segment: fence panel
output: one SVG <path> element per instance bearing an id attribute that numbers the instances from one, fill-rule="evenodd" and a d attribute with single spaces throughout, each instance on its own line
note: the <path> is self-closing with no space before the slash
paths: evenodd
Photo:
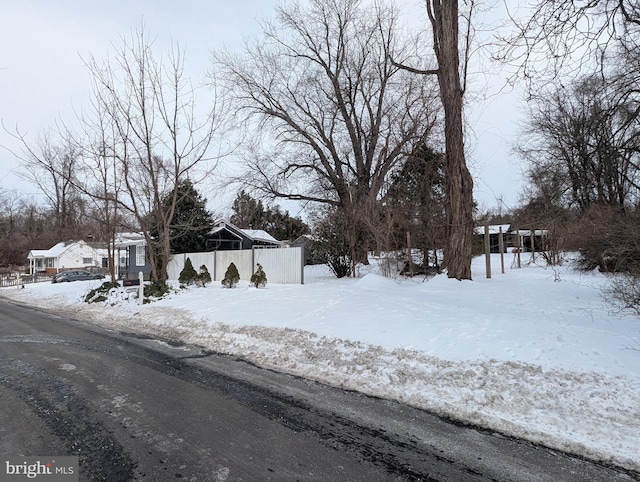
<path id="1" fill-rule="evenodd" d="M 223 279 L 226 271 L 231 262 L 235 264 L 242 280 L 249 280 L 253 273 L 252 256 L 252 250 L 229 250 L 227 251 L 215 251 L 216 260 L 215 273 L 215 280 L 220 281 Z"/>
<path id="2" fill-rule="evenodd" d="M 303 248 L 299 247 L 290 247 L 292 248 L 269 249 L 254 249 L 254 264 L 261 263 L 269 282 L 287 284 L 301 284 L 304 282 L 303 275 Z"/>
<path id="3" fill-rule="evenodd" d="M 224 278 L 225 272 L 232 261 L 237 267 L 242 280 L 250 280 L 251 276 L 255 271 L 258 262 L 262 265 L 269 282 L 287 284 L 300 284 L 304 283 L 303 272 L 303 248 L 296 247 L 294 248 L 283 248 L 244 250 L 234 250 L 178 254 L 173 256 L 168 265 L 168 279 L 177 280 L 187 257 L 191 259 L 194 268 L 197 272 L 202 264 L 206 265 L 211 275 L 213 280 L 220 281 Z"/>
<path id="4" fill-rule="evenodd" d="M 188 255 L 196 272 L 199 272 L 201 266 L 205 265 L 213 279 L 215 271 L 215 252 L 203 252 L 199 253 L 192 253 Z"/>
<path id="5" fill-rule="evenodd" d="M 199 272 L 200 266 L 205 265 L 213 278 L 215 271 L 215 252 L 201 252 L 199 253 L 184 253 L 173 255 L 168 265 L 167 269 L 168 279 L 171 280 L 178 280 L 180 274 L 184 266 L 185 260 L 189 257 L 196 272 Z"/>
<path id="6" fill-rule="evenodd" d="M 167 266 L 167 275 L 169 280 L 178 280 L 180 272 L 181 272 L 184 266 L 184 262 L 187 256 L 188 255 L 182 254 L 173 254 L 170 259 Z"/>
<path id="7" fill-rule="evenodd" d="M 19 277 L 15 276 L 4 276 L 0 277 L 0 287 L 20 286 L 26 284 L 36 283 L 41 282 L 51 282 L 51 277 L 46 275 L 37 274 L 33 275 L 26 275 L 26 274 Z"/>

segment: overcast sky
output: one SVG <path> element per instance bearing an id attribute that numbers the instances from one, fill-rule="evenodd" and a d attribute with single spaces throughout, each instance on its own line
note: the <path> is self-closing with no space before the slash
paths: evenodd
<path id="1" fill-rule="evenodd" d="M 237 0 L 232 2 L 216 0 L 119 0 L 99 1 L 77 0 L 0 0 L 0 118 L 7 129 L 13 133 L 17 127 L 32 140 L 61 119 L 66 122 L 75 118 L 87 102 L 89 95 L 89 80 L 83 60 L 92 55 L 100 59 L 122 45 L 121 40 L 143 24 L 151 36 L 157 36 L 156 45 L 163 53 L 172 41 L 177 42 L 186 52 L 187 67 L 195 83 L 200 82 L 209 67 L 210 50 L 224 46 L 241 49 L 243 38 L 259 35 L 258 18 L 271 18 L 278 1 L 274 0 Z M 515 207 L 521 187 L 521 169 L 518 159 L 510 153 L 517 132 L 516 123 L 520 121 L 521 111 L 518 97 L 510 92 L 496 93 L 503 84 L 503 76 L 489 77 L 488 99 L 473 104 L 467 112 L 473 135 L 467 136 L 468 159 L 475 182 L 475 196 L 483 207 L 497 206 L 497 198 L 502 198 L 507 208 Z M 0 147 L 0 189 L 31 193 L 36 190 L 15 175 L 21 164 L 9 151 Z M 403 5 L 408 17 L 419 23 L 427 21 L 422 0 L 404 0 Z M 0 145 L 19 151 L 19 144 L 2 129 L 0 133 Z"/>

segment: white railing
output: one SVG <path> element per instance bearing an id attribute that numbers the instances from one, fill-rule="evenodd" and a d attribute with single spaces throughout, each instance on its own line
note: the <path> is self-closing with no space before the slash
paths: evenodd
<path id="1" fill-rule="evenodd" d="M 44 274 L 34 274 L 32 275 L 26 274 L 22 275 L 18 275 L 0 276 L 0 287 L 8 287 L 34 283 L 41 282 L 50 282 L 52 277 Z"/>

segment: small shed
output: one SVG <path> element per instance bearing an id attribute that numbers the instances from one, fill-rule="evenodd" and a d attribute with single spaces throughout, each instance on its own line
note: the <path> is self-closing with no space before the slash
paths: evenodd
<path id="1" fill-rule="evenodd" d="M 54 274 L 64 270 L 73 269 L 80 269 L 95 270 L 103 268 L 106 262 L 103 250 L 97 249 L 83 240 L 77 241 L 70 240 L 61 242 L 46 250 L 31 250 L 27 257 L 29 261 L 29 273 L 34 274 L 39 273 Z"/>
<path id="2" fill-rule="evenodd" d="M 323 264 L 327 261 L 323 256 L 319 255 L 317 250 L 318 240 L 313 235 L 305 234 L 300 236 L 290 243 L 290 247 L 299 247 L 303 248 L 305 265 Z"/>
<path id="3" fill-rule="evenodd" d="M 220 220 L 208 235 L 206 241 L 207 250 L 212 251 L 232 250 L 251 249 L 257 247 L 279 247 L 283 244 L 274 238 L 264 230 L 242 229 L 227 221 Z"/>
<path id="4" fill-rule="evenodd" d="M 513 232 L 514 237 L 519 236 L 520 238 L 520 245 L 523 251 L 531 252 L 532 251 L 544 251 L 546 244 L 546 238 L 548 235 L 548 231 L 544 229 L 521 229 Z"/>
<path id="5" fill-rule="evenodd" d="M 506 224 L 500 225 L 488 225 L 489 233 L 490 253 L 500 253 L 500 244 L 499 239 L 500 235 L 500 231 L 502 231 L 503 237 L 503 247 L 505 254 L 511 248 L 515 247 L 515 237 L 510 230 L 510 225 Z M 474 233 L 478 238 L 482 239 L 482 247 L 484 242 L 485 226 L 478 226 L 474 229 Z M 485 252 L 483 247 L 481 252 Z"/>

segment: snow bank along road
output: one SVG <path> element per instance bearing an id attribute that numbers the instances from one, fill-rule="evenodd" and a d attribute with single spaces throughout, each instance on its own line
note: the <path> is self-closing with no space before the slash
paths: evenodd
<path id="1" fill-rule="evenodd" d="M 82 480 L 156 480 L 185 479 L 194 481 L 253 480 L 325 480 L 524 481 L 617 481 L 640 480 L 636 474 L 597 464 L 503 436 L 450 422 L 404 405 L 345 391 L 259 368 L 231 358 L 130 333 L 108 331 L 0 300 L 0 396 L 4 403 L 0 416 L 0 453 L 13 456 L 34 455 L 79 455 Z"/>

